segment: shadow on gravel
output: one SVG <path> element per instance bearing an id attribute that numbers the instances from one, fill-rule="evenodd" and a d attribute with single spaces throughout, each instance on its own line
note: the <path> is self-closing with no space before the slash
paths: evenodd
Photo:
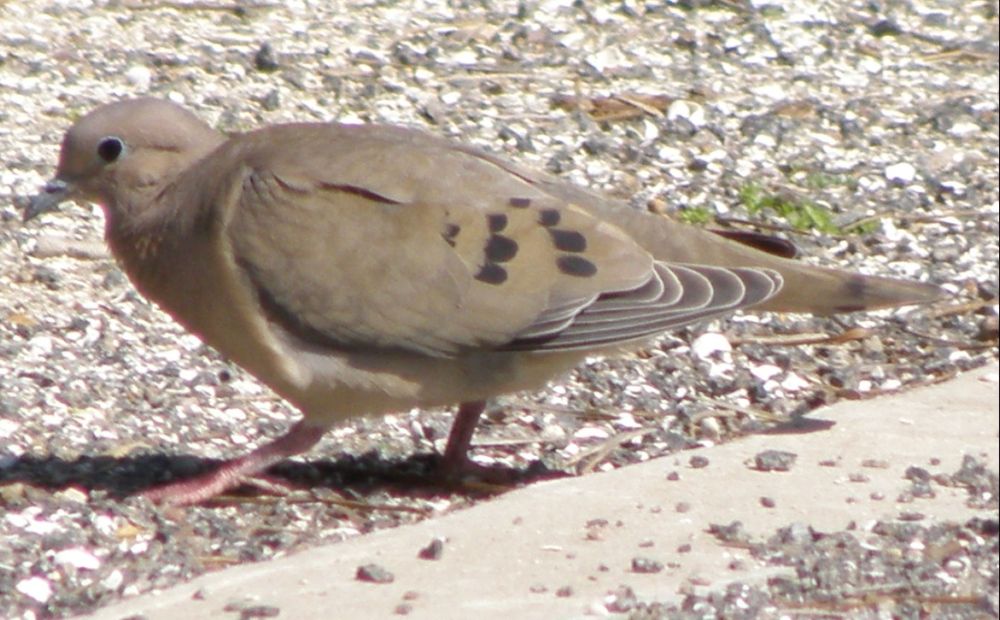
<path id="1" fill-rule="evenodd" d="M 566 476 L 564 472 L 555 471 L 536 461 L 526 469 L 496 468 L 496 473 L 506 479 L 502 484 L 451 480 L 438 475 L 436 467 L 441 456 L 433 454 L 419 454 L 392 460 L 370 453 L 358 456 L 344 454 L 335 459 L 323 459 L 307 462 L 290 461 L 276 465 L 266 472 L 277 482 L 298 490 L 350 490 L 360 492 L 393 487 L 405 494 L 423 496 L 466 492 L 491 494 L 505 491 L 519 484 Z M 123 498 L 163 483 L 193 476 L 217 466 L 223 461 L 186 455 L 147 454 L 121 457 L 101 456 L 82 456 L 74 460 L 67 460 L 56 457 L 22 457 L 0 468 L 0 488 L 17 483 L 55 492 L 74 487 L 88 491 L 105 491 L 112 497 Z"/>
<path id="2" fill-rule="evenodd" d="M 541 461 L 533 461 L 527 468 L 519 469 L 498 466 L 488 469 L 488 481 L 475 478 L 459 480 L 445 478 L 438 473 L 439 454 L 415 454 L 404 457 L 388 457 L 373 451 L 361 455 L 341 454 L 304 462 L 293 460 L 280 463 L 267 470 L 276 482 L 296 490 L 349 490 L 362 494 L 377 490 L 393 489 L 403 494 L 423 497 L 459 493 L 490 495 L 506 491 L 514 486 L 573 475 Z M 103 491 L 112 497 L 121 499 L 161 484 L 194 476 L 220 465 L 224 461 L 182 454 L 149 453 L 124 456 L 83 456 L 70 460 L 52 456 L 44 457 L 25 456 L 0 466 L 0 489 L 15 482 L 54 492 L 74 487 L 88 491 Z M 761 434 L 802 434 L 827 431 L 836 424 L 832 421 L 796 417 L 790 421 L 755 431 Z M 262 493 L 248 486 L 233 492 Z"/>

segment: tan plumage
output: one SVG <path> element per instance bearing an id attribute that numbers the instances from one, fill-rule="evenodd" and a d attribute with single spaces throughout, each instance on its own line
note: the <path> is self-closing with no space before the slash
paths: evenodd
<path id="1" fill-rule="evenodd" d="M 753 306 L 772 310 L 828 313 L 929 301 L 938 295 L 934 286 L 818 268 L 774 256 L 707 232 L 635 210 L 472 149 L 400 127 L 323 124 L 281 124 L 227 139 L 178 106 L 152 98 L 105 105 L 79 120 L 65 135 L 57 175 L 26 211 L 27 220 L 69 198 L 93 200 L 104 206 L 108 244 L 137 288 L 184 325 L 301 409 L 305 417 L 286 437 L 201 478 L 152 490 L 150 497 L 185 503 L 200 501 L 281 458 L 308 448 L 328 427 L 345 418 L 425 406 L 464 403 L 445 458 L 461 461 L 483 400 L 497 394 L 540 387 L 590 353 L 614 350 L 683 324 Z"/>

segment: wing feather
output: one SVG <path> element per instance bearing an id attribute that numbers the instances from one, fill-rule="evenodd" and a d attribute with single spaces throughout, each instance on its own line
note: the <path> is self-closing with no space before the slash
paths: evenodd
<path id="1" fill-rule="evenodd" d="M 324 124 L 305 135 L 296 132 L 299 149 L 267 149 L 269 142 L 284 139 L 281 126 L 246 136 L 236 147 L 245 171 L 225 224 L 225 239 L 269 319 L 301 337 L 334 349 L 399 349 L 431 356 L 456 356 L 473 349 L 552 351 L 580 349 L 646 338 L 664 330 L 759 303 L 780 289 L 780 277 L 766 270 L 659 263 L 624 230 L 490 160 L 410 132 L 379 132 Z"/>

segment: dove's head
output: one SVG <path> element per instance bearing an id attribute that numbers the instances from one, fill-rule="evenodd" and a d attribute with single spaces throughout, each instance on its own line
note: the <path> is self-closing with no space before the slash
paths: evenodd
<path id="1" fill-rule="evenodd" d="M 223 136 L 188 111 L 170 102 L 152 98 L 142 98 L 122 101 L 101 106 L 79 119 L 66 133 L 63 139 L 56 176 L 47 183 L 42 192 L 32 198 L 24 213 L 25 222 L 55 208 L 63 201 L 73 199 L 93 201 L 102 204 L 109 216 L 143 203 L 144 198 L 159 190 L 184 170 L 211 151 L 224 140 Z"/>

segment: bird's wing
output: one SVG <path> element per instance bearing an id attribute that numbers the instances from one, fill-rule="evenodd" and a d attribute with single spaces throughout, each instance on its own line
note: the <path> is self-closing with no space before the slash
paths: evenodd
<path id="1" fill-rule="evenodd" d="M 729 311 L 764 300 L 780 288 L 780 279 L 768 271 L 660 263 L 617 226 L 572 203 L 552 195 L 503 168 L 432 139 L 422 143 L 418 134 L 397 130 L 327 125 L 276 127 L 235 139 L 231 148 L 243 171 L 225 209 L 224 235 L 237 266 L 246 274 L 270 319 L 308 339 L 334 347 L 403 349 L 436 356 L 450 356 L 471 348 L 504 348 L 553 350 L 591 348 L 638 339 L 699 318 Z"/>

